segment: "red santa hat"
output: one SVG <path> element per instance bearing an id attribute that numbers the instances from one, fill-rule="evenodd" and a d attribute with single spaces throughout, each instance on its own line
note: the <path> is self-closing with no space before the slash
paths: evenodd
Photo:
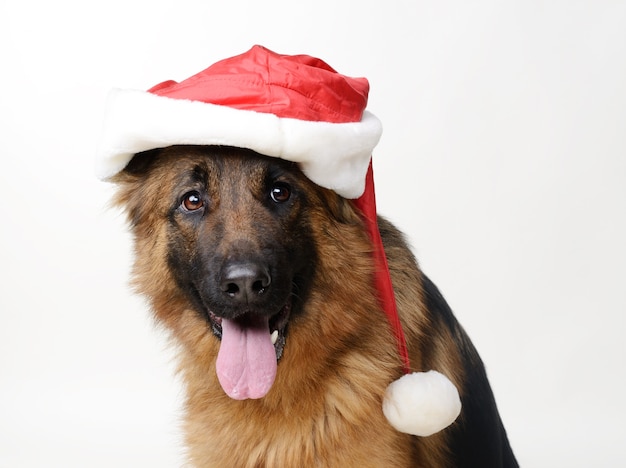
<path id="1" fill-rule="evenodd" d="M 107 180 L 122 170 L 136 153 L 151 149 L 183 144 L 200 145 L 223 145 L 250 149 L 265 155 L 297 162 L 305 175 L 317 184 L 350 199 L 361 212 L 374 247 L 375 281 L 381 305 L 393 331 L 406 376 L 390 384 L 384 399 L 383 410 L 390 423 L 400 431 L 426 436 L 444 428 L 455 420 L 461 410 L 457 390 L 447 378 L 436 372 L 410 374 L 410 365 L 404 336 L 398 315 L 389 271 L 378 228 L 371 155 L 383 132 L 380 121 L 365 109 L 370 85 L 365 78 L 354 78 L 339 74 L 322 60 L 306 55 L 280 55 L 260 46 L 255 46 L 246 53 L 220 61 L 182 82 L 166 81 L 146 91 L 113 89 L 108 98 L 103 135 L 96 159 L 96 173 L 102 179 Z"/>
<path id="2" fill-rule="evenodd" d="M 166 81 L 145 91 L 115 89 L 109 95 L 105 126 L 96 166 L 97 175 L 105 180 L 123 169 L 137 152 L 178 144 L 223 145 L 252 149 L 261 154 L 298 162 L 304 173 L 317 184 L 335 191 L 346 198 L 356 198 L 363 194 L 366 174 L 372 150 L 379 140 L 382 130 L 380 120 L 365 110 L 369 87 L 365 78 L 350 78 L 339 74 L 321 60 L 305 55 L 290 56 L 277 54 L 257 45 L 246 53 L 220 61 L 182 82 Z"/>

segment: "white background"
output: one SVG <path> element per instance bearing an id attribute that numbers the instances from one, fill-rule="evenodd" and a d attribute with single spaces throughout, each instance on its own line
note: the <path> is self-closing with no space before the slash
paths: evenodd
<path id="1" fill-rule="evenodd" d="M 371 88 L 369 108 L 383 121 L 384 135 L 374 154 L 379 209 L 407 232 L 423 267 L 441 289 L 483 356 L 514 451 L 524 467 L 624 467 L 626 276 L 626 2 L 610 1 L 353 1 L 110 1 L 104 2 L 0 0 L 0 467 L 175 467 L 184 464 L 178 428 L 181 391 L 173 375 L 174 365 L 162 332 L 154 327 L 142 299 L 133 296 L 127 283 L 131 259 L 130 239 L 121 215 L 106 206 L 113 189 L 93 177 L 93 157 L 100 130 L 106 93 L 112 87 L 144 89 L 167 79 L 184 79 L 220 59 L 244 52 L 258 42 L 280 53 L 317 55 L 344 74 L 369 77 Z"/>

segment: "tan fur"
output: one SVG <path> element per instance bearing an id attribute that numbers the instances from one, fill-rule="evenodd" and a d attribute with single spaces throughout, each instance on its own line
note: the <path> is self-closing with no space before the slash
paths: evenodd
<path id="1" fill-rule="evenodd" d="M 381 402 L 387 385 L 402 374 L 395 342 L 372 289 L 371 247 L 359 217 L 350 203 L 330 191 L 317 187 L 302 176 L 297 180 L 306 190 L 311 209 L 308 214 L 315 244 L 319 250 L 317 271 L 303 313 L 292 319 L 284 354 L 279 362 L 277 378 L 268 395 L 260 400 L 234 401 L 223 392 L 216 377 L 215 364 L 219 341 L 178 288 L 169 271 L 167 215 L 178 173 L 217 149 L 172 148 L 155 157 L 148 169 L 131 167 L 116 178 L 119 188 L 117 203 L 127 211 L 135 237 L 134 283 L 140 293 L 148 297 L 157 320 L 169 330 L 179 350 L 179 367 L 187 391 L 184 427 L 190 462 L 199 467 L 440 467 L 447 466 L 446 432 L 426 438 L 415 438 L 395 431 L 387 422 L 381 410 Z M 450 377 L 463 393 L 463 375 L 460 358 L 449 332 L 435 327 L 425 307 L 419 268 L 400 234 L 389 224 L 380 220 L 401 317 L 414 370 L 436 369 Z M 259 220 L 240 215 L 239 207 L 230 221 L 230 227 L 244 232 L 255 227 Z M 211 184 L 229 184 L 231 190 L 244 191 L 254 180 L 212 180 Z M 246 155 L 235 164 L 245 164 Z"/>

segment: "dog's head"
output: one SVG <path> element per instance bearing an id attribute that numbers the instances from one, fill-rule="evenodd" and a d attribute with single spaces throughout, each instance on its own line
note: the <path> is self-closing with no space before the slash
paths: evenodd
<path id="1" fill-rule="evenodd" d="M 163 315 L 163 302 L 169 300 L 175 303 L 180 296 L 203 318 L 221 344 L 216 366 L 222 387 L 233 399 L 258 398 L 265 395 L 274 381 L 278 360 L 282 356 L 290 321 L 301 312 L 315 278 L 319 255 L 320 231 L 331 231 L 312 219 L 323 219 L 328 223 L 360 223 L 359 219 L 344 200 L 333 192 L 317 186 L 304 176 L 295 163 L 259 155 L 251 151 L 231 148 L 178 146 L 137 154 L 116 180 L 122 186 L 117 200 L 126 210 L 135 234 L 137 255 L 136 275 L 140 290 L 162 305 L 154 307 L 166 322 L 174 319 Z"/>

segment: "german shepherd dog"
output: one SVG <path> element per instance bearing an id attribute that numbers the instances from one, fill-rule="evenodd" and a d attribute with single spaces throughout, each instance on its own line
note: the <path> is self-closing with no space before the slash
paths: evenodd
<path id="1" fill-rule="evenodd" d="M 179 367 L 186 390 L 184 429 L 190 463 L 199 467 L 517 467 L 480 358 L 435 285 L 421 272 L 401 233 L 384 218 L 378 219 L 413 371 L 439 370 L 457 386 L 463 406 L 459 419 L 446 429 L 429 437 L 417 437 L 395 431 L 385 419 L 381 407 L 387 384 L 403 375 L 396 343 L 373 289 L 372 247 L 361 218 L 350 201 L 311 182 L 294 163 L 237 148 L 206 146 L 174 146 L 137 154 L 113 181 L 119 186 L 115 202 L 125 210 L 135 239 L 134 286 L 149 299 L 155 318 L 168 329 L 179 351 Z M 242 395 L 228 370 L 242 365 L 238 360 L 253 361 L 243 372 L 251 383 Z M 262 334 L 271 334 L 269 345 L 255 343 Z M 255 348 L 271 346 L 272 360 Z"/>

